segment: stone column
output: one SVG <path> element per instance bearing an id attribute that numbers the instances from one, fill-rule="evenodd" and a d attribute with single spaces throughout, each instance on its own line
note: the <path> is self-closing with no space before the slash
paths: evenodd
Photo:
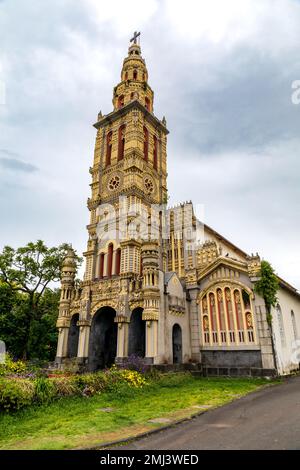
<path id="1" fill-rule="evenodd" d="M 199 288 L 197 284 L 197 275 L 196 270 L 191 268 L 187 268 L 186 273 L 186 286 L 189 292 L 190 298 L 189 308 L 190 322 L 191 351 L 192 359 L 197 362 L 201 362 L 200 343 L 200 332 L 199 311 L 199 307 L 197 301 L 198 296 L 199 292 Z"/>
<path id="2" fill-rule="evenodd" d="M 200 351 L 200 336 L 199 313 L 199 308 L 197 303 L 198 289 L 190 290 L 190 296 L 191 300 L 190 305 L 190 321 L 191 341 L 191 345 L 192 359 L 196 361 L 196 362 L 200 362 L 201 358 Z"/>
<path id="3" fill-rule="evenodd" d="M 115 319 L 115 323 L 116 321 L 118 325 L 117 342 L 117 354 L 115 362 L 117 363 L 121 363 L 125 360 L 123 359 L 128 357 L 128 348 L 129 326 L 129 320 L 127 317 L 121 316 L 117 316 Z"/>
<path id="4" fill-rule="evenodd" d="M 89 320 L 78 320 L 78 325 L 80 329 L 78 345 L 78 351 L 77 356 L 78 362 L 83 363 L 87 361 L 89 350 L 89 339 L 90 335 L 91 321 Z"/>
<path id="5" fill-rule="evenodd" d="M 59 364 L 63 362 L 63 359 L 67 357 L 68 343 L 69 325 L 69 321 L 66 319 L 60 319 L 57 324 L 59 334 L 58 337 L 57 350 L 55 362 Z"/>
<path id="6" fill-rule="evenodd" d="M 275 360 L 274 354 L 275 354 L 273 345 L 272 340 L 271 329 L 267 321 L 267 314 L 265 306 L 263 299 L 261 299 L 256 294 L 255 303 L 255 313 L 256 319 L 258 340 L 260 345 L 261 350 L 262 368 L 270 371 L 276 369 Z"/>
<path id="7" fill-rule="evenodd" d="M 152 320 L 154 319 L 150 320 L 146 320 L 146 348 L 145 357 L 148 362 L 152 363 L 154 362 L 154 358 L 157 356 L 158 352 L 158 320 Z"/>

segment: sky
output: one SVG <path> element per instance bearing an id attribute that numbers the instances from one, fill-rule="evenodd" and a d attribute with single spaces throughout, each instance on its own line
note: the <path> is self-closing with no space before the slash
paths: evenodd
<path id="1" fill-rule="evenodd" d="M 170 133 L 168 137 L 168 185 L 171 205 L 188 200 L 205 206 L 205 222 L 248 253 L 258 253 L 270 262 L 281 277 L 300 289 L 300 257 L 299 242 L 300 220 L 300 105 L 292 99 L 293 83 L 300 78 L 300 0 L 218 0 L 93 0 L 0 0 L 0 250 L 5 244 L 17 247 L 41 238 L 50 246 L 69 241 L 80 254 L 86 247 L 89 213 L 85 203 L 90 194 L 90 176 L 88 170 L 92 163 L 96 131 L 92 126 L 100 109 L 104 115 L 112 111 L 112 89 L 119 82 L 123 59 L 127 54 L 129 40 L 135 30 L 141 31 L 141 48 L 149 71 L 149 83 L 155 93 L 154 111 L 159 120 L 165 115 Z"/>

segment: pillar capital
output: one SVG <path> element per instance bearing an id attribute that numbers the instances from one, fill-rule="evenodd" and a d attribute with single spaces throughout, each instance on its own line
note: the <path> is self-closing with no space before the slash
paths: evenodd
<path id="1" fill-rule="evenodd" d="M 59 317 L 56 324 L 57 328 L 69 328 L 70 326 L 70 318 L 68 317 Z"/>
<path id="2" fill-rule="evenodd" d="M 142 319 L 146 321 L 158 321 L 159 317 L 159 313 L 157 312 L 150 312 L 144 311 L 142 315 Z"/>
<path id="3" fill-rule="evenodd" d="M 115 319 L 114 317 L 114 322 L 119 323 L 130 323 L 130 318 L 128 316 L 122 315 L 116 315 Z"/>

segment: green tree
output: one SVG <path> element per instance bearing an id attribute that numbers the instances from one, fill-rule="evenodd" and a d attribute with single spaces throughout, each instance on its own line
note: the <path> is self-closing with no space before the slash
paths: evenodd
<path id="1" fill-rule="evenodd" d="M 60 289 L 56 289 L 52 290 L 47 288 L 42 296 L 38 306 L 38 314 L 39 320 L 34 320 L 31 325 L 29 338 L 28 355 L 30 359 L 40 359 L 48 361 L 53 360 L 55 357 L 57 342 L 57 330 L 56 325 L 60 296 Z"/>
<path id="2" fill-rule="evenodd" d="M 13 290 L 7 285 L 1 282 L 0 283 L 0 339 L 5 342 L 7 350 L 15 357 L 20 357 L 22 356 L 25 333 L 25 326 L 24 328 L 26 301 L 23 295 Z"/>
<path id="3" fill-rule="evenodd" d="M 261 264 L 260 279 L 256 282 L 254 290 L 260 295 L 262 296 L 265 302 L 269 324 L 271 321 L 271 307 L 275 307 L 277 302 L 277 294 L 279 287 L 279 283 L 277 275 L 275 273 L 273 268 L 270 263 L 266 261 L 262 261 Z"/>
<path id="4" fill-rule="evenodd" d="M 31 333 L 36 327 L 35 322 L 40 322 L 45 315 L 45 306 L 42 301 L 44 294 L 46 300 L 46 291 L 52 283 L 60 280 L 61 266 L 70 245 L 64 244 L 54 247 L 49 248 L 39 239 L 36 243 L 30 242 L 26 246 L 15 249 L 6 245 L 0 255 L 0 280 L 4 285 L 8 286 L 11 292 L 17 293 L 21 294 L 24 301 L 19 305 L 20 311 L 16 310 L 15 315 L 23 318 L 22 327 L 24 334 L 22 345 L 22 357 L 27 360 L 31 342 Z M 78 265 L 82 259 L 76 257 Z M 13 310 L 16 308 L 16 303 L 14 303 Z"/>

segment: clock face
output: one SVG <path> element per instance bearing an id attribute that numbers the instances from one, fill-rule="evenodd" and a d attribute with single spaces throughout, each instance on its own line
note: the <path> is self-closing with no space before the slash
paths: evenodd
<path id="1" fill-rule="evenodd" d="M 109 191 L 113 191 L 117 190 L 120 186 L 121 179 L 119 175 L 117 174 L 116 174 L 109 178 L 108 183 L 108 187 Z"/>

